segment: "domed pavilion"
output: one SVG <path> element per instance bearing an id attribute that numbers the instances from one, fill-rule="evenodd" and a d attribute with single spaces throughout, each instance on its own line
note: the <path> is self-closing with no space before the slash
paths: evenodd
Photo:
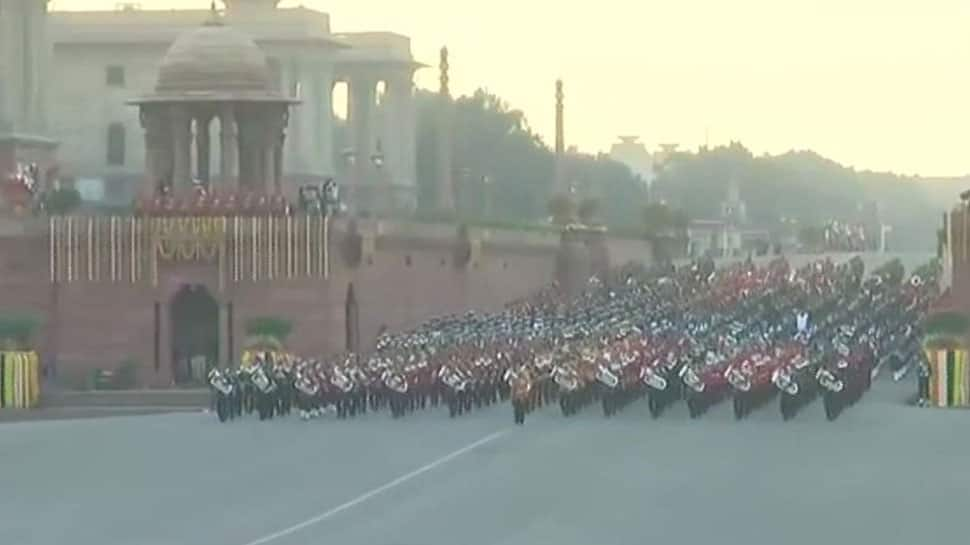
<path id="1" fill-rule="evenodd" d="M 300 101 L 281 94 L 273 83 L 269 63 L 263 51 L 250 37 L 224 24 L 214 11 L 212 17 L 200 27 L 184 33 L 171 45 L 160 66 L 154 93 L 129 102 L 140 107 L 140 116 L 146 139 L 146 176 L 152 192 L 164 190 L 180 194 L 197 183 L 210 188 L 216 180 L 226 192 L 267 193 L 280 191 L 285 133 L 290 107 Z M 213 154 L 219 159 L 213 166 Z M 218 176 L 212 175 L 217 165 Z"/>

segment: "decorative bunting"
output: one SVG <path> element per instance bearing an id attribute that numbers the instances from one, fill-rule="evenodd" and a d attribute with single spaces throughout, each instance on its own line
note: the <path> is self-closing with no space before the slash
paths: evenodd
<path id="1" fill-rule="evenodd" d="M 132 216 L 84 217 L 51 216 L 48 220 L 48 254 L 49 280 L 53 283 L 102 282 L 137 284 L 143 281 L 157 286 L 159 265 L 188 261 L 209 263 L 218 268 L 220 286 L 225 283 L 256 282 L 300 278 L 329 278 L 328 218 L 305 215 L 282 217 L 267 215 L 244 218 L 235 216 L 144 218 Z M 109 272 L 102 276 L 102 265 Z"/>

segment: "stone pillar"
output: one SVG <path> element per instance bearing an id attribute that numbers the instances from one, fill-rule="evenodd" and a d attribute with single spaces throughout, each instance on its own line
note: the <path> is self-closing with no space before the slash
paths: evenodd
<path id="1" fill-rule="evenodd" d="M 392 122 L 390 128 L 389 141 L 385 142 L 385 150 L 393 150 L 391 162 L 395 182 L 409 186 L 414 187 L 416 180 L 414 153 L 416 149 L 415 107 L 413 93 L 413 73 L 409 68 L 408 71 L 397 74 L 389 82 L 389 103 L 392 113 Z"/>
<path id="2" fill-rule="evenodd" d="M 264 134 L 262 151 L 264 160 L 263 165 L 264 190 L 268 192 L 276 192 L 282 190 L 282 173 L 285 162 L 283 151 L 285 144 L 284 132 L 288 118 L 288 107 L 284 104 L 282 108 L 272 107 L 267 109 L 264 114 Z"/>
<path id="3" fill-rule="evenodd" d="M 222 184 L 233 189 L 238 189 L 237 170 L 236 172 L 238 150 L 237 131 L 234 108 L 230 105 L 224 105 L 220 114 L 220 151 L 221 155 L 220 160 L 220 172 Z"/>
<path id="4" fill-rule="evenodd" d="M 353 137 L 352 144 L 355 155 L 352 185 L 357 191 L 355 198 L 360 199 L 359 190 L 361 185 L 370 182 L 369 175 L 372 170 L 371 156 L 374 151 L 374 133 L 373 126 L 376 79 L 372 75 L 364 74 L 353 74 L 349 81 L 350 110 L 348 114 L 348 120 Z M 356 208 L 360 208 L 360 203 L 355 203 Z"/>
<path id="5" fill-rule="evenodd" d="M 318 89 L 312 82 L 313 78 L 310 66 L 299 60 L 295 60 L 293 66 L 293 86 L 299 90 L 296 97 L 302 101 L 299 107 L 301 112 L 291 120 L 291 127 L 287 132 L 288 140 L 295 140 L 294 145 L 290 147 L 292 153 L 296 155 L 291 162 L 295 165 L 294 171 L 303 174 L 318 174 L 316 167 L 318 153 L 314 146 L 314 125 L 318 117 L 319 104 Z"/>
<path id="6" fill-rule="evenodd" d="M 315 89 L 317 94 L 315 98 L 318 107 L 316 121 L 314 125 L 315 136 L 313 147 L 317 172 L 325 176 L 332 176 L 337 172 L 334 167 L 333 122 L 333 105 L 332 100 L 334 84 L 333 68 L 329 65 L 323 65 L 317 77 Z"/>
<path id="7" fill-rule="evenodd" d="M 452 109 L 453 104 L 449 95 L 439 95 L 438 99 L 440 103 L 439 115 L 437 121 L 436 141 L 437 147 L 437 181 L 436 188 L 437 192 L 436 203 L 440 210 L 447 211 L 452 211 L 456 209 L 455 203 L 452 158 L 452 138 L 453 132 Z"/>
<path id="8" fill-rule="evenodd" d="M 208 185 L 210 181 L 211 161 L 211 153 L 210 148 L 211 142 L 209 129 L 212 117 L 208 115 L 204 115 L 196 118 L 196 130 L 195 139 L 197 162 L 197 167 L 196 176 L 203 184 Z"/>
<path id="9" fill-rule="evenodd" d="M 281 59 L 282 91 L 283 96 L 290 98 L 295 97 L 295 91 L 298 81 L 297 66 L 295 60 L 285 58 Z M 301 158 L 298 147 L 300 143 L 298 137 L 293 137 L 287 144 L 287 151 L 285 167 L 287 171 L 301 171 L 302 169 L 298 163 Z M 296 119 L 293 124 L 299 126 L 300 120 Z M 309 112 L 303 111 L 304 116 Z"/>
<path id="10" fill-rule="evenodd" d="M 171 118 L 172 122 L 173 162 L 173 176 L 172 183 L 173 189 L 191 186 L 191 135 L 190 118 L 184 107 L 180 105 L 173 106 Z"/>
<path id="11" fill-rule="evenodd" d="M 259 166 L 262 159 L 256 154 L 255 145 L 258 141 L 255 134 L 257 127 L 253 123 L 251 110 L 234 110 L 237 130 L 237 142 L 238 176 L 237 187 L 248 190 L 253 189 L 262 171 Z"/>

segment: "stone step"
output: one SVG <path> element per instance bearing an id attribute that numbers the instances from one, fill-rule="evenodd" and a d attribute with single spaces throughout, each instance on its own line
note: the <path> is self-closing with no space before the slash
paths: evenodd
<path id="1" fill-rule="evenodd" d="M 0 409 L 0 424 L 9 423 L 58 420 L 90 419 L 111 417 L 156 415 L 157 414 L 199 412 L 199 407 L 108 407 L 88 406 L 90 407 L 43 407 L 35 409 Z"/>
<path id="2" fill-rule="evenodd" d="M 144 407 L 157 408 L 161 407 L 184 408 L 208 408 L 210 401 L 210 394 L 208 389 L 173 389 L 169 390 L 130 390 L 108 391 L 43 391 L 40 404 L 45 408 L 64 407 Z"/>

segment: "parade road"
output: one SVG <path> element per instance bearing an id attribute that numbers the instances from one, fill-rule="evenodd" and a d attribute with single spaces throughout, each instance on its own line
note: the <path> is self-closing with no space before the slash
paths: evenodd
<path id="1" fill-rule="evenodd" d="M 7 545 L 283 545 L 312 544 L 357 545 L 591 545 L 663 543 L 771 543 L 800 544 L 965 542 L 970 523 L 966 519 L 970 412 L 909 408 L 899 402 L 911 387 L 880 382 L 875 390 L 833 424 L 825 421 L 821 404 L 816 402 L 790 422 L 782 422 L 775 403 L 737 423 L 727 403 L 692 422 L 681 404 L 654 422 L 641 400 L 607 421 L 595 407 L 567 420 L 551 406 L 530 415 L 524 427 L 513 427 L 511 410 L 506 404 L 452 420 L 445 409 L 416 413 L 396 422 L 383 413 L 341 422 L 329 417 L 307 423 L 294 418 L 263 423 L 251 417 L 222 426 L 213 415 L 197 413 L 0 425 L 0 543 Z"/>

